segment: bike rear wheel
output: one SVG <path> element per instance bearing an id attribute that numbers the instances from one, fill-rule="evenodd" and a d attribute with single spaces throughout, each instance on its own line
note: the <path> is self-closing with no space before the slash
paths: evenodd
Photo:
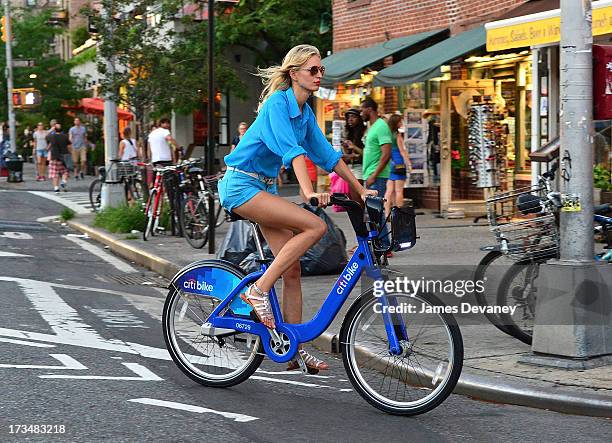
<path id="1" fill-rule="evenodd" d="M 92 181 L 89 187 L 89 198 L 91 207 L 94 212 L 98 212 L 101 207 L 101 192 L 103 181 L 99 178 Z"/>
<path id="2" fill-rule="evenodd" d="M 240 383 L 252 375 L 262 362 L 264 356 L 260 336 L 238 332 L 215 337 L 202 332 L 202 326 L 221 300 L 213 297 L 189 292 L 173 285 L 170 290 L 165 303 L 162 318 L 164 338 L 172 359 L 183 372 L 193 380 L 203 385 L 213 387 L 229 387 Z M 240 280 L 245 276 L 242 272 L 228 265 L 206 264 L 207 272 L 218 272 L 216 278 L 224 279 L 228 276 Z"/>
<path id="3" fill-rule="evenodd" d="M 194 196 L 188 196 L 184 201 L 180 213 L 180 218 L 181 228 L 184 236 L 187 241 L 193 248 L 200 249 L 207 243 L 208 237 L 208 214 L 204 202 Z"/>
<path id="4" fill-rule="evenodd" d="M 395 293 L 386 295 L 397 299 L 396 305 L 406 309 L 407 313 L 395 314 L 394 326 L 396 330 L 403 321 L 409 339 L 401 342 L 402 355 L 391 355 L 379 299 L 372 296 L 363 296 L 354 303 L 343 323 L 340 339 L 342 356 L 347 375 L 358 393 L 373 406 L 388 413 L 398 415 L 417 415 L 428 411 L 438 406 L 451 394 L 460 376 L 463 360 L 463 343 L 459 328 L 453 316 L 446 313 L 424 313 L 436 309 L 443 311 L 445 305 L 432 294 L 415 294 Z"/>
<path id="5" fill-rule="evenodd" d="M 496 290 L 498 289 L 500 280 L 499 273 L 505 272 L 506 267 L 510 266 L 508 258 L 500 251 L 494 250 L 487 253 L 478 264 L 474 273 L 473 282 L 483 282 L 484 291 L 474 291 L 475 299 L 480 307 L 495 306 L 497 303 L 497 299 Z M 484 314 L 491 323 L 502 332 L 511 335 L 501 318 L 496 314 L 485 310 Z M 500 269 L 504 265 L 504 271 Z"/>

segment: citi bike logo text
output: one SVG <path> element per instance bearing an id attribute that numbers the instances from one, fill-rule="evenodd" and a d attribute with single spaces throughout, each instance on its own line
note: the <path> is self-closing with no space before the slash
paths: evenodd
<path id="1" fill-rule="evenodd" d="M 192 280 L 185 281 L 183 284 L 184 289 L 188 289 L 195 290 L 199 291 L 212 292 L 214 289 L 213 285 L 203 282 L 196 281 L 195 279 L 190 279 Z"/>
<path id="2" fill-rule="evenodd" d="M 342 278 L 339 283 L 337 290 L 337 294 L 341 295 L 347 287 L 352 278 L 354 277 L 357 272 L 359 267 L 357 262 L 354 262 L 347 270 L 342 276 Z"/>

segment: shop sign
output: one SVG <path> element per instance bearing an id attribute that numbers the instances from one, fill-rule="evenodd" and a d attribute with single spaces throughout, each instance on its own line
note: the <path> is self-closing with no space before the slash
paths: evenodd
<path id="1" fill-rule="evenodd" d="M 533 14 L 533 19 L 529 20 L 528 16 L 486 24 L 487 41 L 486 48 L 490 52 L 516 48 L 550 44 L 560 42 L 560 10 L 556 10 L 537 14 Z M 592 27 L 594 36 L 612 33 L 612 6 L 598 7 L 594 3 L 592 14 Z"/>

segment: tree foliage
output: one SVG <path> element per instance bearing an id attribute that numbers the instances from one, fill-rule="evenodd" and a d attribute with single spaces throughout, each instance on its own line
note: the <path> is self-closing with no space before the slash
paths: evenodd
<path id="1" fill-rule="evenodd" d="M 50 48 L 55 36 L 65 32 L 63 28 L 50 24 L 51 11 L 47 10 L 38 13 L 16 10 L 13 14 L 13 34 L 14 38 L 12 54 L 14 59 L 34 60 L 35 67 L 26 68 L 14 68 L 14 88 L 34 87 L 41 92 L 42 104 L 35 109 L 38 119 L 47 119 L 54 118 L 62 120 L 66 118 L 67 110 L 62 105 L 71 103 L 85 96 L 84 90 L 78 79 L 70 74 L 70 65 L 63 61 L 58 55 L 51 53 Z M 3 119 L 7 117 L 6 90 L 6 82 L 1 82 L 0 87 L 0 115 Z M 5 49 L 3 43 L 0 48 L 0 69 L 4 71 L 6 64 Z M 24 111 L 16 110 L 17 121 L 29 121 L 30 114 Z"/>
<path id="2" fill-rule="evenodd" d="M 233 45 L 244 47 L 256 55 L 257 63 L 266 66 L 279 63 L 288 50 L 297 44 L 309 44 L 317 46 L 323 56 L 332 48 L 332 39 L 331 30 L 321 35 L 319 29 L 322 18 L 327 19 L 331 13 L 331 0 L 311 0 L 307 2 L 300 0 L 242 0 L 232 9 L 230 14 L 220 15 L 217 28 L 217 37 L 221 48 Z"/>

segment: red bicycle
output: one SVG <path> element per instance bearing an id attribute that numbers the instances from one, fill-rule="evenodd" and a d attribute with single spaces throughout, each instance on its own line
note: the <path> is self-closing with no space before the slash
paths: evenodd
<path id="1" fill-rule="evenodd" d="M 166 174 L 173 173 L 177 170 L 177 166 L 168 166 L 155 168 L 155 178 L 154 183 L 149 192 L 149 196 L 145 207 L 146 225 L 143 234 L 143 240 L 147 241 L 149 237 L 156 235 L 162 228 L 160 228 L 160 219 L 162 212 L 165 191 L 164 180 Z"/>

